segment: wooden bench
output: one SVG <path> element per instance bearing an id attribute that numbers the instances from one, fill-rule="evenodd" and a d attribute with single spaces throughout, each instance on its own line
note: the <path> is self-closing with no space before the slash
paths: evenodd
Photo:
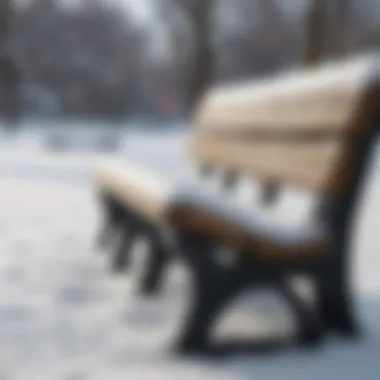
<path id="1" fill-rule="evenodd" d="M 349 281 L 349 250 L 352 227 L 365 172 L 377 131 L 377 113 L 380 97 L 380 56 L 370 55 L 350 61 L 331 63 L 319 68 L 289 73 L 270 79 L 212 89 L 206 94 L 195 117 L 194 131 L 189 142 L 189 152 L 195 166 L 218 169 L 227 174 L 227 178 L 251 177 L 266 185 L 302 189 L 316 198 L 318 207 L 307 223 L 289 227 L 265 220 L 261 215 L 222 191 L 206 189 L 201 181 L 174 183 L 128 163 L 105 163 L 96 170 L 96 184 L 105 205 L 106 215 L 102 241 L 116 228 L 122 228 L 124 238 L 116 253 L 117 265 L 127 265 L 132 237 L 142 232 L 150 238 L 152 245 L 149 267 L 142 287 L 148 292 L 157 289 L 172 252 L 182 258 L 192 273 L 192 304 L 176 347 L 184 351 L 202 350 L 209 346 L 211 326 L 220 312 L 234 296 L 247 287 L 264 284 L 272 287 L 282 294 L 292 307 L 298 320 L 300 342 L 311 343 L 320 340 L 324 332 L 333 331 L 354 337 L 357 331 L 352 304 L 352 293 Z M 288 283 L 295 275 L 303 275 L 313 282 L 315 290 L 314 302 L 306 302 Z M 231 248 L 233 260 L 226 263 L 219 259 L 220 246 Z"/>

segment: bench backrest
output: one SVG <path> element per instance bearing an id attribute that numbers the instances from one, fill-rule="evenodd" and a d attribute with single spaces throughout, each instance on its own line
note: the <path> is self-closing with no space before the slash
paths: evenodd
<path id="1" fill-rule="evenodd" d="M 353 178 L 362 152 L 363 145 L 370 135 L 379 103 L 380 91 L 380 57 L 375 55 L 341 63 L 331 63 L 317 69 L 309 69 L 255 82 L 216 88 L 207 93 L 195 116 L 195 132 L 190 140 L 190 153 L 199 162 L 248 175 L 252 175 L 269 182 L 282 183 L 309 189 L 330 198 L 343 197 Z"/>

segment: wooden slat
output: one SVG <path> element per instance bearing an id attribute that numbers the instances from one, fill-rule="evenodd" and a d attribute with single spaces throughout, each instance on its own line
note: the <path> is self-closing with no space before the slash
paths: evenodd
<path id="1" fill-rule="evenodd" d="M 376 61 L 370 57 L 365 57 L 357 60 L 334 64 L 326 65 L 321 68 L 282 75 L 271 79 L 249 82 L 245 84 L 221 87 L 210 91 L 205 97 L 195 117 L 195 123 L 198 129 L 208 132 L 236 133 L 240 132 L 261 133 L 307 133 L 311 134 L 326 133 L 340 133 L 352 128 L 356 130 L 357 125 L 352 123 L 357 111 L 358 106 L 376 70 Z"/>
<path id="2" fill-rule="evenodd" d="M 189 145 L 190 154 L 199 160 L 230 170 L 235 170 L 250 175 L 256 175 L 260 178 L 277 182 L 282 182 L 311 189 L 320 192 L 336 192 L 338 184 L 332 183 L 331 178 L 338 163 L 343 159 L 343 155 L 347 154 L 347 150 L 343 148 L 343 143 L 338 140 L 318 140 L 306 143 L 290 142 L 280 142 L 240 140 L 235 140 L 211 137 L 197 136 L 192 139 Z"/>
<path id="3" fill-rule="evenodd" d="M 145 171 L 137 166 L 129 164 L 126 162 L 121 163 L 107 162 L 97 167 L 94 174 L 95 181 L 100 191 L 114 198 L 119 202 L 134 211 L 150 220 L 159 221 L 163 218 L 168 207 L 169 189 L 166 182 Z"/>

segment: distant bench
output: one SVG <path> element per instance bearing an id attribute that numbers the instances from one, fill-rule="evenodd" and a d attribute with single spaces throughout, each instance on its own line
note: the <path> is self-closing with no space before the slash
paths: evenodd
<path id="1" fill-rule="evenodd" d="M 304 225 L 285 227 L 274 222 L 268 224 L 259 213 L 254 213 L 221 190 L 217 194 L 206 189 L 201 180 L 174 184 L 127 162 L 105 163 L 98 168 L 95 176 L 97 187 L 104 202 L 106 215 L 102 241 L 109 240 L 115 230 L 123 231 L 123 238 L 114 255 L 115 267 L 125 267 L 128 263 L 132 239 L 136 234 L 143 233 L 150 238 L 151 248 L 148 269 L 141 287 L 147 293 L 157 289 L 172 252 L 182 259 L 193 275 L 191 308 L 176 346 L 183 351 L 203 351 L 210 343 L 211 325 L 230 299 L 249 286 L 261 284 L 270 286 L 283 295 L 293 308 L 299 327 L 299 341 L 306 344 L 318 342 L 326 331 L 334 330 L 348 336 L 356 336 L 357 328 L 353 314 L 351 289 L 349 283 L 348 258 L 349 245 L 356 206 L 377 128 L 377 112 L 379 105 L 380 56 L 373 55 L 346 62 L 331 63 L 319 68 L 295 72 L 269 79 L 213 89 L 206 94 L 195 116 L 194 127 L 189 143 L 189 153 L 196 166 L 220 170 L 233 178 L 252 177 L 273 188 L 292 187 L 302 189 L 319 198 L 317 213 Z M 314 302 L 306 302 L 287 282 L 295 275 L 304 275 L 313 281 L 316 295 Z M 220 245 L 233 250 L 233 260 L 227 264 L 217 258 Z"/>

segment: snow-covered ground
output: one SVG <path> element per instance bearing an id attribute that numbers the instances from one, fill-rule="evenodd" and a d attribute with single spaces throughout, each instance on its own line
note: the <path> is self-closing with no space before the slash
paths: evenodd
<path id="1" fill-rule="evenodd" d="M 153 300 L 135 297 L 135 286 L 144 253 L 143 241 L 137 243 L 135 269 L 130 275 L 118 277 L 108 272 L 106 256 L 94 249 L 93 240 L 99 220 L 99 216 L 91 183 L 91 171 L 96 162 L 107 157 L 124 157 L 165 170 L 177 170 L 184 158 L 181 154 L 185 133 L 173 131 L 141 133 L 135 131 L 123 132 L 120 150 L 114 154 L 89 150 L 89 140 L 94 136 L 83 132 L 79 140 L 86 142 L 86 148 L 55 153 L 45 148 L 44 131 L 24 133 L 11 142 L 0 139 L 0 379 L 45 379 L 49 380 L 126 379 L 243 379 L 277 380 L 310 379 L 378 379 L 380 371 L 380 239 L 378 231 L 380 208 L 380 158 L 375 159 L 357 222 L 353 248 L 356 292 L 364 336 L 360 342 L 354 343 L 332 338 L 318 351 L 306 353 L 294 348 L 266 356 L 251 356 L 219 361 L 178 359 L 167 351 L 187 302 L 187 279 L 180 267 L 173 270 L 163 295 Z M 234 310 L 227 316 L 217 334 L 257 334 L 272 328 L 286 330 L 291 319 L 283 306 L 268 297 L 249 293 L 237 301 Z"/>

